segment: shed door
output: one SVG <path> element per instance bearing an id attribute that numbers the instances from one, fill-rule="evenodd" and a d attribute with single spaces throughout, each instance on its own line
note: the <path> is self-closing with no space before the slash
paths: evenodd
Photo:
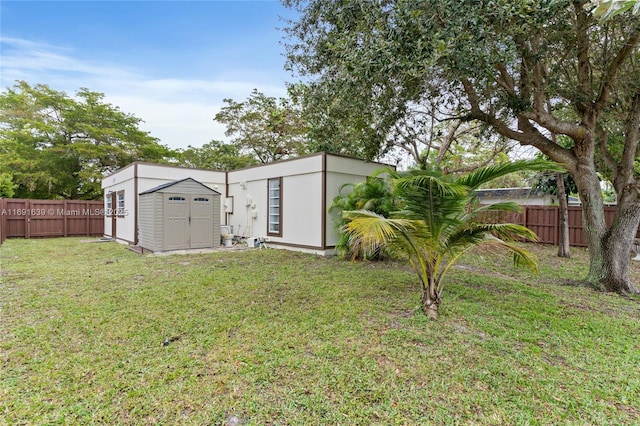
<path id="1" fill-rule="evenodd" d="M 213 237 L 214 219 L 213 214 L 214 210 L 213 205 L 213 197 L 210 195 L 191 195 L 191 213 L 190 236 L 190 248 L 210 248 L 213 244 Z"/>
<path id="2" fill-rule="evenodd" d="M 182 194 L 165 194 L 164 223 L 163 231 L 164 233 L 164 250 L 188 249 L 190 237 L 189 221 L 190 209 L 190 196 Z"/>

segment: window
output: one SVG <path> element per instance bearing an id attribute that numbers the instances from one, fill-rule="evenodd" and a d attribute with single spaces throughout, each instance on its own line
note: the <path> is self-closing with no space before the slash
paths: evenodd
<path id="1" fill-rule="evenodd" d="M 120 216 L 124 216 L 125 214 L 125 204 L 124 191 L 121 191 L 117 192 L 117 215 Z"/>
<path id="2" fill-rule="evenodd" d="M 105 215 L 108 216 L 113 216 L 112 194 L 113 193 L 107 193 L 105 201 Z"/>
<path id="3" fill-rule="evenodd" d="M 179 196 L 171 196 L 170 198 L 169 196 L 169 201 L 186 201 L 186 198 Z"/>
<path id="4" fill-rule="evenodd" d="M 268 222 L 267 235 L 281 236 L 282 234 L 281 222 L 282 216 L 282 199 L 281 194 L 282 178 L 268 179 Z"/>
<path id="5" fill-rule="evenodd" d="M 202 197 L 201 197 L 194 198 L 194 201 L 197 202 L 207 202 L 210 200 L 207 198 Z"/>

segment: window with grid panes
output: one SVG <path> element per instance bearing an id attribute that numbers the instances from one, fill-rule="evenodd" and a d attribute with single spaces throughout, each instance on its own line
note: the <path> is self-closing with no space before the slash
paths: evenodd
<path id="1" fill-rule="evenodd" d="M 282 232 L 281 221 L 281 211 L 282 213 L 281 204 L 282 201 L 281 196 L 282 179 L 280 178 L 268 179 L 268 214 L 267 235 L 276 235 L 280 236 Z"/>

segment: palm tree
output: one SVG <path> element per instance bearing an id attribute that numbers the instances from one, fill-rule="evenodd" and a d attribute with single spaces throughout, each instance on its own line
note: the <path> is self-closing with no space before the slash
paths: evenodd
<path id="1" fill-rule="evenodd" d="M 388 180 L 381 178 L 377 173 L 363 181 L 358 183 L 349 183 L 345 184 L 340 187 L 339 195 L 335 197 L 330 207 L 329 211 L 336 214 L 335 221 L 337 228 L 341 228 L 349 221 L 341 214 L 345 211 L 360 210 L 366 210 L 387 217 L 394 208 L 394 203 L 389 186 Z M 346 234 L 342 233 L 336 245 L 336 250 L 340 256 L 349 253 L 349 242 Z M 379 251 L 367 253 L 366 259 L 371 260 L 380 260 L 384 258 L 384 253 Z"/>
<path id="2" fill-rule="evenodd" d="M 393 197 L 400 209 L 391 213 L 388 217 L 366 210 L 346 211 L 342 214 L 348 221 L 342 228 L 348 239 L 351 257 L 366 257 L 367 253 L 381 248 L 398 257 L 407 259 L 411 267 L 419 277 L 422 285 L 421 306 L 425 315 L 436 320 L 444 289 L 443 278 L 463 253 L 473 247 L 481 245 L 505 248 L 512 252 L 515 266 L 527 266 L 537 271 L 537 259 L 533 254 L 513 243 L 518 239 L 537 240 L 536 234 L 524 226 L 508 223 L 484 223 L 481 217 L 491 211 L 511 212 L 520 210 L 515 203 L 503 203 L 481 206 L 475 197 L 475 190 L 487 182 L 515 171 L 530 170 L 548 170 L 558 167 L 548 162 L 534 160 L 487 166 L 461 177 L 446 175 L 437 170 L 424 170 L 405 172 L 386 170 L 390 178 Z"/>

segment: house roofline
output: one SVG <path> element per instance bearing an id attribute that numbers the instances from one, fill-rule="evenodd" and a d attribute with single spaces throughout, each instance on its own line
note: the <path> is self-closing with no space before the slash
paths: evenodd
<path id="1" fill-rule="evenodd" d="M 209 169 L 199 168 L 194 168 L 190 167 L 171 164 L 158 163 L 139 161 L 135 161 L 113 172 L 103 176 L 103 180 L 114 175 L 131 167 L 142 165 L 146 166 L 167 167 L 171 168 L 188 169 L 196 171 L 214 172 L 221 173 L 225 173 L 225 171 Z"/>
<path id="2" fill-rule="evenodd" d="M 297 157 L 284 159 L 268 163 L 262 163 L 255 165 L 237 169 L 229 170 L 228 173 L 232 173 L 238 171 L 243 171 L 272 165 L 295 161 L 298 160 L 311 158 L 319 156 L 323 156 L 325 158 L 329 156 L 348 159 L 355 160 L 367 163 L 376 164 L 380 165 L 382 167 L 391 167 L 395 169 L 395 166 L 388 164 L 375 161 L 366 160 L 359 158 L 342 154 L 332 153 L 324 151 L 313 153 Z"/>
<path id="3" fill-rule="evenodd" d="M 361 161 L 366 163 L 377 164 L 383 167 L 390 167 L 395 169 L 397 167 L 390 164 L 374 161 L 366 160 L 359 158 L 342 154 L 320 151 L 322 152 L 313 153 L 293 158 L 289 158 L 268 163 L 262 163 L 255 165 L 237 169 L 225 171 L 213 169 L 195 168 L 171 164 L 157 163 L 141 161 L 135 161 L 117 170 L 102 177 L 103 180 L 123 171 L 131 167 L 136 167 L 140 165 L 148 166 L 165 167 L 185 169 L 190 169 L 195 171 L 199 171 L 223 173 L 228 177 L 228 173 L 245 170 L 293 161 L 308 158 L 312 158 L 318 156 L 330 156 Z"/>

